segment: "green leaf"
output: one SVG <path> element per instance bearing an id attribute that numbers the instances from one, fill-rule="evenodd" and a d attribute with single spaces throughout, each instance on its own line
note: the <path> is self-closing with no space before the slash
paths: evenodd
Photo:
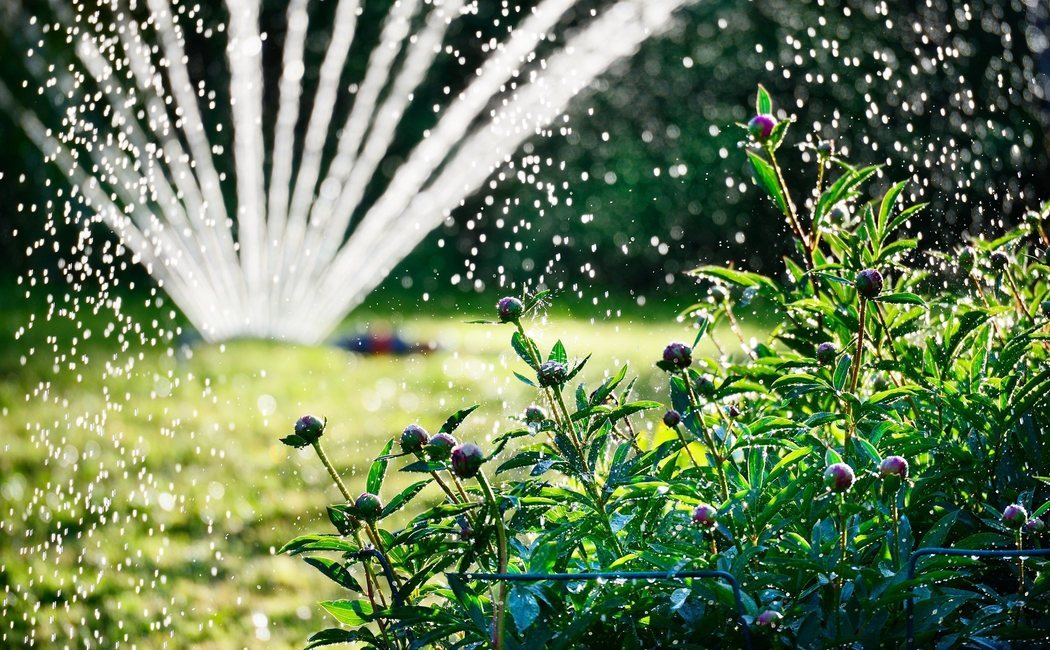
<path id="1" fill-rule="evenodd" d="M 387 442 L 379 458 L 373 462 L 370 468 L 366 484 L 366 491 L 372 494 L 378 495 L 380 493 L 388 464 L 388 459 L 385 457 L 391 452 L 394 440 L 392 439 Z"/>
<path id="2" fill-rule="evenodd" d="M 331 601 L 321 601 L 321 606 L 339 622 L 352 627 L 359 627 L 365 625 L 374 619 L 372 605 L 366 600 L 335 600 Z"/>
<path id="3" fill-rule="evenodd" d="M 782 213 L 787 214 L 788 210 L 786 202 L 775 173 L 772 167 L 761 156 L 756 153 L 748 150 L 746 153 L 751 164 L 753 175 L 758 185 L 764 189 Z"/>
<path id="4" fill-rule="evenodd" d="M 771 114 L 773 109 L 771 97 L 766 89 L 759 83 L 756 95 L 756 103 L 755 105 L 757 114 Z"/>
<path id="5" fill-rule="evenodd" d="M 339 628 L 330 628 L 316 633 L 309 637 L 307 645 L 304 646 L 304 650 L 312 650 L 319 647 L 336 644 L 345 644 L 357 642 L 361 642 L 374 645 L 376 640 L 371 631 L 366 628 L 362 628 L 355 630 L 347 630 Z"/>
<path id="6" fill-rule="evenodd" d="M 345 588 L 361 593 L 363 593 L 362 587 L 349 571 L 342 563 L 323 557 L 304 557 L 305 562 L 316 568 L 324 575 L 334 582 Z"/>
<path id="7" fill-rule="evenodd" d="M 296 555 L 308 552 L 325 551 L 332 551 L 350 553 L 358 551 L 359 547 L 350 541 L 338 535 L 326 534 L 309 534 L 296 537 L 285 544 L 277 553 Z"/>
<path id="8" fill-rule="evenodd" d="M 525 376 L 515 371 L 513 373 L 515 377 L 524 383 L 535 388 L 536 384 L 532 380 Z"/>
<path id="9" fill-rule="evenodd" d="M 310 443 L 305 439 L 296 434 L 293 434 L 279 439 L 281 442 L 287 445 L 299 449 L 310 445 Z"/>
<path id="10" fill-rule="evenodd" d="M 599 388 L 594 391 L 590 398 L 590 404 L 595 405 L 604 404 L 608 397 L 625 378 L 629 366 L 625 363 L 616 374 L 611 376 L 603 382 Z"/>
<path id="11" fill-rule="evenodd" d="M 708 330 L 711 319 L 705 315 L 697 319 L 697 325 L 698 327 L 692 347 L 695 348 Z"/>
<path id="12" fill-rule="evenodd" d="M 557 340 L 552 349 L 548 358 L 549 361 L 556 361 L 563 364 L 567 364 L 568 360 L 568 356 L 565 348 L 561 340 Z"/>
<path id="13" fill-rule="evenodd" d="M 766 483 L 772 483 L 773 480 L 789 467 L 813 451 L 813 447 L 802 447 L 784 456 L 774 467 L 768 474 L 766 478 Z"/>
<path id="14" fill-rule="evenodd" d="M 880 295 L 871 300 L 883 303 L 894 304 L 913 304 L 926 308 L 927 304 L 920 297 L 915 294 L 907 292 L 900 292 Z"/>
<path id="15" fill-rule="evenodd" d="M 438 471 L 445 469 L 445 464 L 438 462 L 419 460 L 403 467 L 398 471 L 413 473 L 428 473 Z"/>
<path id="16" fill-rule="evenodd" d="M 718 266 L 710 265 L 696 268 L 688 272 L 690 275 L 721 280 L 737 286 L 746 287 L 758 287 L 766 289 L 775 294 L 779 292 L 777 286 L 770 278 L 754 273 L 736 270 Z"/>
<path id="17" fill-rule="evenodd" d="M 880 241 L 885 237 L 888 223 L 888 217 L 892 210 L 897 200 L 907 183 L 907 181 L 901 181 L 890 188 L 884 195 L 880 206 L 878 220 L 879 237 Z"/>
<path id="18" fill-rule="evenodd" d="M 477 409 L 481 405 L 474 405 L 467 408 L 459 410 L 450 416 L 441 427 L 439 432 L 451 434 L 453 432 L 460 426 L 467 416 Z"/>
<path id="19" fill-rule="evenodd" d="M 535 597 L 525 588 L 521 586 L 516 586 L 512 588 L 508 597 L 508 608 L 516 626 L 519 632 L 524 633 L 533 623 L 539 615 L 540 611 L 539 605 Z"/>
<path id="20" fill-rule="evenodd" d="M 833 377 L 833 385 L 837 391 L 843 390 L 849 371 L 852 361 L 851 356 L 847 353 L 843 353 L 837 363 Z"/>
<path id="21" fill-rule="evenodd" d="M 531 368 L 536 369 L 536 364 L 530 351 L 529 341 L 522 335 L 520 331 L 514 331 L 511 340 L 512 347 L 521 359 L 527 363 Z"/>
<path id="22" fill-rule="evenodd" d="M 427 479 L 415 483 L 406 488 L 396 496 L 383 508 L 380 519 L 384 518 L 398 511 L 420 492 L 431 480 Z"/>
<path id="23" fill-rule="evenodd" d="M 862 452 L 866 455 L 872 463 L 877 466 L 881 461 L 881 457 L 875 447 L 869 442 L 860 436 L 858 435 L 851 438 L 851 439 L 855 446 L 859 447 Z"/>

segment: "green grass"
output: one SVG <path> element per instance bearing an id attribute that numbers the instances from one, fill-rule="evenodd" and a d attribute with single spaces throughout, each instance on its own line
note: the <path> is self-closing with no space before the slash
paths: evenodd
<path id="1" fill-rule="evenodd" d="M 38 646 L 92 643 L 110 648 L 115 643 L 236 648 L 268 642 L 271 647 L 301 646 L 309 632 L 328 624 L 315 601 L 338 595 L 330 583 L 301 561 L 274 554 L 292 535 L 328 529 L 322 509 L 339 496 L 310 450 L 297 451 L 278 443 L 298 416 L 309 411 L 331 419 L 324 446 L 353 491 L 363 490 L 364 472 L 385 441 L 413 421 L 434 431 L 448 413 L 473 402 L 482 405 L 457 434 L 482 444 L 516 424 L 503 415 L 520 412 L 535 396 L 510 373 L 525 368 L 509 347 L 510 328 L 461 324 L 473 314 L 416 318 L 401 331 L 411 338 L 436 340 L 442 349 L 430 355 L 411 357 L 358 357 L 330 347 L 302 347 L 255 341 L 199 346 L 169 354 L 167 345 L 143 345 L 124 353 L 114 339 L 100 337 L 104 322 L 47 322 L 0 354 L 0 533 L 7 539 L 0 547 L 0 645 L 20 645 L 28 633 Z M 593 388 L 605 373 L 627 362 L 641 376 L 636 394 L 661 399 L 662 379 L 651 366 L 668 340 L 692 338 L 687 324 L 629 319 L 592 323 L 561 313 L 549 323 L 531 323 L 529 329 L 548 348 L 560 336 L 572 355 L 594 354 L 582 377 Z M 40 305 L 7 305 L 0 326 L 9 333 Z M 54 348 L 68 352 L 70 338 L 87 326 L 97 333 L 56 364 Z M 386 499 L 408 478 L 393 474 L 384 490 Z M 735 347 L 731 332 L 717 335 L 727 347 Z M 659 413 L 638 420 L 654 428 Z M 129 356 L 135 356 L 134 367 L 117 372 Z M 383 316 L 354 316 L 359 323 L 388 317 Z M 24 366 L 19 358 L 35 347 Z"/>

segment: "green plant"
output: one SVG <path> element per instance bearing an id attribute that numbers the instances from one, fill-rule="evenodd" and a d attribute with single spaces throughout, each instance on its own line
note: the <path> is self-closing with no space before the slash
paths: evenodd
<path id="1" fill-rule="evenodd" d="M 312 636 L 308 647 L 355 640 L 376 647 L 703 647 L 741 644 L 731 589 L 715 580 L 670 580 L 645 586 L 615 580 L 517 583 L 481 581 L 473 574 L 709 570 L 727 571 L 742 585 L 745 619 L 766 644 L 790 647 L 874 647 L 902 642 L 904 600 L 915 592 L 919 642 L 940 647 L 1045 637 L 1049 597 L 1041 562 L 1019 560 L 1015 569 L 986 571 L 972 557 L 926 557 L 914 584 L 907 581 L 906 559 L 918 547 L 1003 548 L 1038 545 L 1042 527 L 1024 525 L 1050 510 L 1046 497 L 1050 378 L 1046 315 L 1037 308 L 1048 298 L 1045 222 L 1050 203 L 1034 218 L 994 240 L 976 240 L 958 256 L 919 249 L 919 239 L 898 235 L 924 206 L 899 207 L 907 185 L 899 182 L 871 200 L 864 194 L 880 175 L 878 166 L 851 167 L 828 146 L 816 147 L 816 189 L 798 204 L 785 184 L 777 156 L 792 120 L 752 120 L 746 152 L 755 178 L 794 233 L 796 254 L 785 259 L 782 279 L 710 265 L 691 272 L 710 290 L 705 299 L 682 312 L 694 323 L 693 344 L 670 343 L 655 364 L 667 373 L 670 405 L 632 400 L 627 366 L 606 374 L 592 391 L 580 379 L 588 358 L 572 359 L 559 341 L 545 359 L 524 325 L 548 294 L 499 301 L 496 324 L 512 325 L 511 347 L 529 371 L 517 374 L 546 404 L 525 409 L 524 425 L 496 437 L 488 454 L 451 436 L 476 406 L 453 413 L 435 436 L 401 434 L 403 454 L 392 454 L 393 438 L 372 465 L 363 495 L 354 502 L 316 440 L 291 437 L 290 444 L 313 446 L 347 499 L 327 509 L 337 533 L 296 537 L 282 550 L 304 558 L 355 596 L 321 604 L 342 625 Z M 780 317 L 765 343 L 752 344 L 742 335 L 734 312 L 761 301 Z M 696 344 L 723 321 L 739 337 L 740 351 L 713 358 L 696 355 Z M 424 477 L 383 504 L 378 499 L 389 463 L 404 458 L 402 470 Z M 444 501 L 424 505 L 406 527 L 387 530 L 382 524 L 434 483 Z M 760 87 L 755 113 L 772 116 L 772 100 Z M 663 421 L 650 436 L 638 420 Z M 352 573 L 358 563 L 364 567 L 364 586 Z"/>

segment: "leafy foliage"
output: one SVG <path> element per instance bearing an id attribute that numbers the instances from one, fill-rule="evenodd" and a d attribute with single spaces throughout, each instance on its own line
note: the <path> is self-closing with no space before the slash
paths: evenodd
<path id="1" fill-rule="evenodd" d="M 706 298 L 683 312 L 696 320 L 695 344 L 722 320 L 739 333 L 733 310 L 763 301 L 780 317 L 767 340 L 756 344 L 740 336 L 740 348 L 713 358 L 694 358 L 685 344 L 671 344 L 658 365 L 668 373 L 668 401 L 677 414 L 649 436 L 640 421 L 665 408 L 654 401 L 632 401 L 627 366 L 609 372 L 593 391 L 575 381 L 587 358 L 575 363 L 560 340 L 545 360 L 520 319 L 512 323 L 511 347 L 525 365 L 515 374 L 537 391 L 547 411 L 533 411 L 525 425 L 500 435 L 476 480 L 460 480 L 465 445 L 454 448 L 450 461 L 412 454 L 401 470 L 429 475 L 392 498 L 379 519 L 406 506 L 436 482 L 445 501 L 423 509 L 400 531 L 357 518 L 351 503 L 330 506 L 338 535 L 305 535 L 284 546 L 349 591 L 349 598 L 321 604 L 343 626 L 313 635 L 308 647 L 354 641 L 373 647 L 705 647 L 742 644 L 730 587 L 717 581 L 670 579 L 643 587 L 620 580 L 497 584 L 477 580 L 472 574 L 715 569 L 733 574 L 743 590 L 745 620 L 771 644 L 789 647 L 870 647 L 901 644 L 905 597 L 914 589 L 918 644 L 948 648 L 1046 637 L 1050 585 L 1039 561 L 985 564 L 969 557 L 924 557 L 915 582 L 907 582 L 907 559 L 918 547 L 948 545 L 964 549 L 1039 545 L 1037 518 L 1047 512 L 1050 363 L 1047 204 L 1014 232 L 949 254 L 922 249 L 896 234 L 923 206 L 903 206 L 908 188 L 899 182 L 880 197 L 866 198 L 865 183 L 880 173 L 878 167 L 853 167 L 827 147 L 819 153 L 816 188 L 797 205 L 774 156 L 785 132 L 774 128 L 769 139 L 748 145 L 756 180 L 796 234 L 796 255 L 785 260 L 781 279 L 708 266 L 692 273 L 710 289 Z M 368 491 L 379 492 L 393 448 L 389 443 L 367 476 Z M 474 409 L 470 407 L 449 416 L 440 433 L 451 434 Z M 552 362 L 563 367 L 556 380 L 536 377 Z M 761 89 L 756 102 L 761 112 L 772 111 L 771 98 Z M 830 342 L 836 358 L 819 360 L 815 348 Z M 361 563 L 364 584 L 349 572 Z M 524 317 L 539 303 L 527 297 Z"/>

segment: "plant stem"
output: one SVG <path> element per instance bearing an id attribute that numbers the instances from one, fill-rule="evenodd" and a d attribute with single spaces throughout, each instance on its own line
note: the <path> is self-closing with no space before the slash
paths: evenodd
<path id="1" fill-rule="evenodd" d="M 857 343 L 851 371 L 850 393 L 855 394 L 857 387 L 864 343 L 866 311 L 866 305 L 867 301 L 864 297 L 860 297 L 858 317 Z M 852 420 L 853 406 L 851 402 L 849 410 L 851 418 L 851 423 L 845 432 L 843 451 L 848 452 L 850 438 L 856 425 Z"/>
<path id="2" fill-rule="evenodd" d="M 676 425 L 673 429 L 683 446 L 683 448 L 693 464 L 694 468 L 700 468 L 699 464 L 689 448 L 689 444 L 686 440 L 679 426 Z"/>
<path id="3" fill-rule="evenodd" d="M 806 249 L 810 249 L 810 243 L 797 218 L 794 204 L 787 187 L 773 149 L 771 146 L 767 146 L 766 151 L 770 158 L 771 164 L 776 174 L 778 182 L 785 199 L 787 210 L 785 214 L 800 241 Z M 804 261 L 808 268 L 807 270 L 812 270 L 812 261 L 809 257 L 804 257 Z"/>
<path id="4" fill-rule="evenodd" d="M 353 502 L 353 498 L 325 453 L 320 443 L 320 439 L 311 443 L 316 453 L 347 502 Z"/>
<path id="5" fill-rule="evenodd" d="M 1019 583 L 1018 594 L 1023 597 L 1025 594 L 1025 583 L 1024 579 L 1025 565 L 1025 561 L 1023 556 L 1018 558 L 1019 566 Z M 1015 534 L 1016 546 L 1018 551 L 1023 550 L 1023 541 L 1021 528 L 1018 528 Z"/>
<path id="6" fill-rule="evenodd" d="M 494 494 L 488 481 L 483 472 L 478 472 L 477 480 L 492 508 L 497 530 L 498 544 L 498 563 L 499 573 L 505 573 L 507 569 L 507 536 L 504 521 Z M 493 638 L 493 643 L 495 650 L 500 650 L 504 647 L 505 629 L 505 616 L 506 582 L 500 581 L 497 591 L 497 601 L 494 606 L 494 616 L 496 623 Z"/>
<path id="7" fill-rule="evenodd" d="M 891 507 L 893 530 L 893 538 L 894 544 L 892 550 L 892 555 L 894 559 L 895 567 L 898 572 L 901 568 L 900 555 L 900 541 L 899 518 L 899 512 L 897 504 L 898 494 L 894 494 L 893 501 Z"/>
<path id="8" fill-rule="evenodd" d="M 722 458 L 718 450 L 715 440 L 703 422 L 703 414 L 700 408 L 699 400 L 695 393 L 694 389 L 687 370 L 683 369 L 681 372 L 681 376 L 686 386 L 692 410 L 698 419 L 700 428 L 704 435 L 705 440 L 719 476 L 722 490 L 723 502 L 728 501 L 730 492 L 725 472 L 722 466 Z"/>

